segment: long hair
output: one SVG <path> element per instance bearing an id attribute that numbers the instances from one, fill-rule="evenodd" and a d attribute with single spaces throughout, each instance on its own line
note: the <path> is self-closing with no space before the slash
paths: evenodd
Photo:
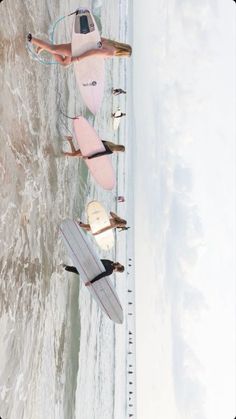
<path id="1" fill-rule="evenodd" d="M 115 267 L 117 272 L 124 272 L 125 270 L 124 266 L 119 263 L 120 262 L 115 262 L 113 266 Z"/>
<path id="2" fill-rule="evenodd" d="M 126 226 L 127 225 L 127 221 L 121 218 L 116 214 L 114 212 L 110 212 L 110 214 L 112 218 L 115 222 L 116 223 L 118 224 L 118 227 L 122 228 Z"/>
<path id="3" fill-rule="evenodd" d="M 115 48 L 115 52 L 114 55 L 117 56 L 131 56 L 132 54 L 132 47 L 128 44 L 123 43 L 111 40 L 109 40 L 110 45 L 111 45 Z"/>

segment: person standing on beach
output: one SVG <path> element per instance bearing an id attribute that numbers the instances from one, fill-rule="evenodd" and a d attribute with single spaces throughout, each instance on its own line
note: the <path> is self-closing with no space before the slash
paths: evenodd
<path id="1" fill-rule="evenodd" d="M 84 159 L 85 160 L 90 160 L 94 158 L 100 157 L 104 155 L 107 155 L 112 154 L 115 152 L 125 152 L 125 146 L 120 144 L 116 144 L 112 142 L 108 141 L 102 141 L 103 144 L 105 149 L 104 151 L 93 154 L 89 156 L 83 156 L 81 151 L 80 149 L 76 150 L 73 143 L 73 139 L 71 136 L 67 136 L 66 138 L 69 143 L 71 148 L 71 152 L 64 152 L 62 153 L 66 156 L 75 157 L 80 157 Z"/>
<path id="2" fill-rule="evenodd" d="M 126 91 L 122 90 L 124 89 L 119 88 L 117 89 L 112 89 L 113 96 L 114 95 L 126 94 Z"/>
<path id="3" fill-rule="evenodd" d="M 27 36 L 28 42 L 32 43 L 36 48 L 36 52 L 38 54 L 44 50 L 51 54 L 56 61 L 63 66 L 67 66 L 74 62 L 78 62 L 90 57 L 110 58 L 115 57 L 130 57 L 132 54 L 132 48 L 129 44 L 122 43 L 101 37 L 101 47 L 97 49 L 92 49 L 83 53 L 76 57 L 72 57 L 72 52 L 71 43 L 54 45 L 44 41 L 38 38 L 33 37 L 33 36 L 30 32 Z"/>
<path id="4" fill-rule="evenodd" d="M 118 262 L 114 262 L 106 259 L 101 259 L 101 261 L 106 271 L 98 275 L 94 278 L 86 283 L 84 284 L 87 286 L 89 286 L 100 279 L 110 275 L 114 272 L 124 272 L 125 269 L 123 265 Z M 64 269 L 67 271 L 72 272 L 76 274 L 80 274 L 79 273 L 75 266 L 70 266 L 63 264 Z"/>
<path id="5" fill-rule="evenodd" d="M 108 220 L 110 221 L 110 226 L 107 227 L 101 231 L 96 232 L 96 235 L 102 232 L 115 228 L 126 229 L 127 221 L 121 218 L 116 214 L 114 212 L 110 211 L 110 216 L 112 217 Z M 80 221 L 79 224 L 83 229 L 89 232 L 91 232 L 91 228 L 90 224 L 86 224 Z"/>
<path id="6" fill-rule="evenodd" d="M 117 116 L 117 112 L 113 112 L 112 115 L 113 118 L 116 119 L 120 118 L 127 115 L 125 114 L 127 113 L 122 113 L 120 110 L 120 112 Z"/>

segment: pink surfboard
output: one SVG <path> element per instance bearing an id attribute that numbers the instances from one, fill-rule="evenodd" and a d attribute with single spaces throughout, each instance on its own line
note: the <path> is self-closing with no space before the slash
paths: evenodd
<path id="1" fill-rule="evenodd" d="M 74 119 L 73 124 L 74 133 L 80 149 L 83 156 L 90 156 L 96 153 L 101 152 L 106 150 L 101 140 L 96 132 L 92 126 L 88 122 L 84 117 L 81 116 Z M 103 155 L 89 160 L 89 159 L 84 160 L 96 182 L 106 190 L 112 190 L 114 187 L 116 182 L 114 169 L 111 161 L 111 157 L 107 155 Z"/>
<path id="2" fill-rule="evenodd" d="M 94 57 L 89 57 L 79 62 L 75 62 L 74 66 L 76 79 L 81 95 L 86 105 L 93 114 L 97 113 L 101 106 L 104 93 L 105 73 L 105 65 L 104 58 Z M 101 38 L 94 17 L 88 9 L 78 9 L 75 17 L 72 34 L 72 56 L 75 57 L 92 49 L 98 49 L 101 45 Z"/>

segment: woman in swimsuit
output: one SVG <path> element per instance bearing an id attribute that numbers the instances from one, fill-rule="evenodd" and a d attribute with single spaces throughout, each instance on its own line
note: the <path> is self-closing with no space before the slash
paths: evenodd
<path id="1" fill-rule="evenodd" d="M 110 221 L 110 226 L 109 226 L 102 230 L 105 231 L 115 228 L 113 229 L 117 228 L 126 229 L 127 221 L 123 219 L 122 219 L 116 214 L 112 212 L 110 212 L 111 217 L 109 221 Z M 91 232 L 91 229 L 90 224 L 86 224 L 80 221 L 79 224 L 83 229 L 89 232 Z M 99 230 L 98 232 L 95 234 L 99 234 Z"/>
<path id="2" fill-rule="evenodd" d="M 132 49 L 130 45 L 114 41 L 101 37 L 101 47 L 97 49 L 92 49 L 76 57 L 72 57 L 71 43 L 54 45 L 46 42 L 34 37 L 29 33 L 26 39 L 33 44 L 36 48 L 37 54 L 43 50 L 44 50 L 53 55 L 54 59 L 59 63 L 64 66 L 70 65 L 71 63 L 80 61 L 88 57 L 96 56 L 101 58 L 122 57 L 130 57 L 132 53 Z"/>
<path id="3" fill-rule="evenodd" d="M 105 150 L 101 152 L 96 153 L 90 156 L 83 156 L 80 149 L 76 150 L 74 146 L 72 137 L 71 136 L 67 136 L 66 138 L 69 143 L 71 148 L 71 152 L 64 152 L 62 153 L 66 156 L 76 157 L 80 157 L 84 159 L 91 159 L 105 155 L 111 154 L 114 152 L 124 152 L 125 150 L 125 145 L 115 144 L 109 141 L 102 141 L 103 144 L 105 148 Z"/>

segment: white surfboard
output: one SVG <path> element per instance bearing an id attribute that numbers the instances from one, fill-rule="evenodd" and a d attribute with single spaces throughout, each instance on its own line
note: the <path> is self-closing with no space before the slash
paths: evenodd
<path id="1" fill-rule="evenodd" d="M 121 121 L 121 117 L 117 117 L 121 115 L 121 111 L 120 108 L 118 108 L 113 117 L 113 129 L 116 130 L 119 128 L 120 122 Z"/>
<path id="2" fill-rule="evenodd" d="M 75 72 L 77 83 L 79 87 L 81 95 L 86 105 L 93 114 L 96 114 L 100 108 L 104 94 L 105 72 L 105 65 L 104 58 L 98 57 L 88 57 L 79 62 L 75 62 Z M 94 18 L 91 12 L 87 9 L 78 9 L 75 17 L 72 34 L 72 56 L 76 57 L 87 51 L 100 48 L 101 44 L 101 38 Z"/>
<path id="3" fill-rule="evenodd" d="M 105 271 L 104 267 L 98 256 L 96 254 L 88 239 L 76 221 L 67 219 L 60 225 L 61 234 L 69 256 L 72 260 L 74 265 L 80 274 L 80 278 L 86 283 L 94 278 L 101 273 Z M 110 277 L 104 277 L 87 287 L 88 290 L 99 306 L 107 315 L 112 321 L 122 324 L 123 320 L 123 310 L 116 292 L 109 278 Z"/>
<path id="4" fill-rule="evenodd" d="M 112 228 L 108 229 L 111 225 L 110 218 L 105 209 L 98 201 L 91 201 L 87 206 L 87 211 L 88 221 L 90 225 L 92 233 L 97 243 L 101 249 L 108 251 L 114 246 L 114 234 Z"/>

